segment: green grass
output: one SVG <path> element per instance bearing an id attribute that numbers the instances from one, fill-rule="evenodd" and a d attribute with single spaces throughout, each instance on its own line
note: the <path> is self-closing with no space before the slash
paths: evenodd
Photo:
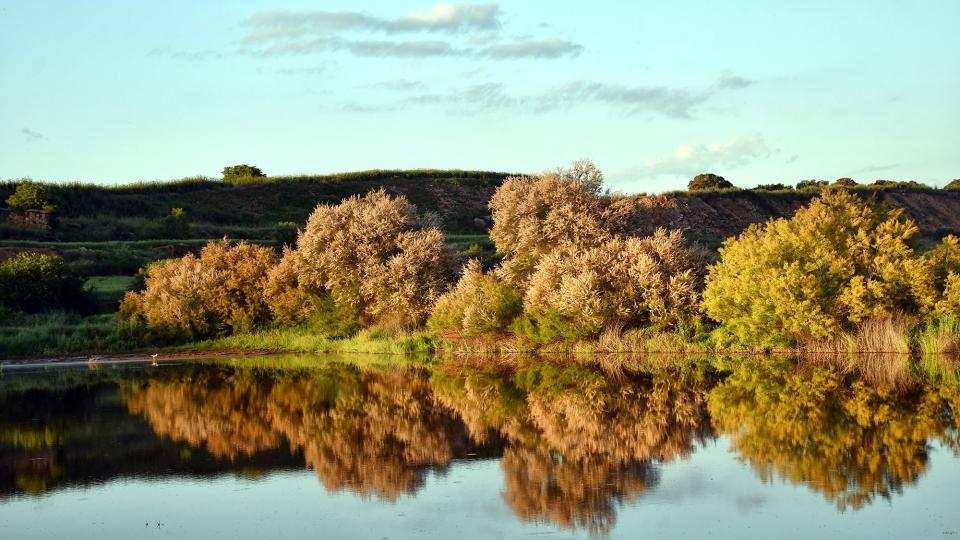
<path id="1" fill-rule="evenodd" d="M 133 286 L 136 280 L 135 276 L 117 275 L 111 275 L 107 276 L 95 276 L 88 279 L 86 285 L 91 288 L 94 294 L 98 295 L 120 297 Z"/>
<path id="2" fill-rule="evenodd" d="M 37 315 L 23 315 L 13 318 L 8 317 L 0 328 L 0 357 L 35 356 L 54 356 L 75 353 L 95 353 L 122 352 L 135 348 L 138 344 L 125 341 L 116 330 L 115 315 L 105 314 L 84 317 L 79 315 L 61 312 L 51 312 Z"/>
<path id="3" fill-rule="evenodd" d="M 45 248 L 66 250 L 71 249 L 110 250 L 129 248 L 155 248 L 176 245 L 202 246 L 212 241 L 218 241 L 222 238 L 213 238 L 209 239 L 159 239 L 120 241 L 116 240 L 100 241 L 78 241 L 74 242 L 54 241 L 8 240 L 0 240 L 0 247 Z M 261 245 L 272 245 L 277 243 L 272 240 L 248 240 L 249 243 Z"/>
<path id="4" fill-rule="evenodd" d="M 303 353 L 355 353 L 400 355 L 433 353 L 434 348 L 432 339 L 425 333 L 421 332 L 408 333 L 394 332 L 379 328 L 366 329 L 349 338 L 332 338 L 303 327 L 272 329 L 234 335 L 191 343 L 172 348 L 172 350 L 193 351 L 247 350 L 252 351 L 277 351 Z"/>

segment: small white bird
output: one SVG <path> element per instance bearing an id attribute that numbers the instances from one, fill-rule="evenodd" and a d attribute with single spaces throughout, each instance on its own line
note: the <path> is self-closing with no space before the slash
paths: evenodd
<path id="1" fill-rule="evenodd" d="M 152 365 L 153 367 L 157 367 L 158 365 L 157 359 L 158 357 L 158 353 L 155 353 L 151 355 L 152 361 Z"/>
<path id="2" fill-rule="evenodd" d="M 95 366 L 97 361 L 101 358 L 98 356 L 89 356 L 88 359 L 88 366 Z"/>

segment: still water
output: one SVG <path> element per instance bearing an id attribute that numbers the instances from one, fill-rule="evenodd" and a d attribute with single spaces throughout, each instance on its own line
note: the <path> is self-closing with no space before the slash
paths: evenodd
<path id="1" fill-rule="evenodd" d="M 953 418 L 960 407 L 960 382 L 917 379 L 886 386 L 824 368 L 796 369 L 769 360 L 725 371 L 708 368 L 607 374 L 590 368 L 528 362 L 521 368 L 387 367 L 299 357 L 189 362 L 107 364 L 98 366 L 5 368 L 0 377 L 0 538 L 456 538 L 947 538 L 960 534 L 960 438 Z"/>

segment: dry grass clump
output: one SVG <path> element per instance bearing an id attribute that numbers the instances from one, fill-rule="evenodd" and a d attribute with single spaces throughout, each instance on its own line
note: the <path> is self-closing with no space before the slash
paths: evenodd
<path id="1" fill-rule="evenodd" d="M 411 328 L 423 322 L 451 274 L 451 257 L 444 245 L 442 233 L 431 220 L 416 213 L 416 208 L 402 196 L 392 197 L 382 189 L 368 193 L 365 197 L 352 196 L 336 206 L 320 205 L 311 216 L 297 243 L 298 263 L 297 286 L 317 295 L 328 295 L 337 308 L 353 310 L 363 325 L 382 324 L 398 327 Z"/>
<path id="2" fill-rule="evenodd" d="M 277 257 L 271 249 L 240 242 L 236 245 L 224 240 L 220 242 L 212 242 L 202 249 L 198 257 L 192 254 L 149 267 L 143 292 L 127 292 L 120 306 L 119 319 L 136 327 L 142 327 L 155 336 L 171 339 L 195 339 L 214 336 L 230 332 L 245 331 L 267 324 L 271 317 L 264 291 L 266 283 L 267 270 L 276 263 Z"/>

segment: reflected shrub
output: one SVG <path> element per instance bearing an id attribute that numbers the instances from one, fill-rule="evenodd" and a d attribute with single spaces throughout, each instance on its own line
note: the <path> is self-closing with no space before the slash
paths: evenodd
<path id="1" fill-rule="evenodd" d="M 835 370 L 817 368 L 805 374 L 784 371 L 741 368 L 709 393 L 709 408 L 716 430 L 730 437 L 732 449 L 766 481 L 776 477 L 817 490 L 841 509 L 862 507 L 878 496 L 888 498 L 919 478 L 926 470 L 928 462 L 928 439 L 943 436 L 951 430 L 958 392 L 942 387 L 922 386 L 909 391 L 876 388 L 860 380 L 850 380 Z"/>

